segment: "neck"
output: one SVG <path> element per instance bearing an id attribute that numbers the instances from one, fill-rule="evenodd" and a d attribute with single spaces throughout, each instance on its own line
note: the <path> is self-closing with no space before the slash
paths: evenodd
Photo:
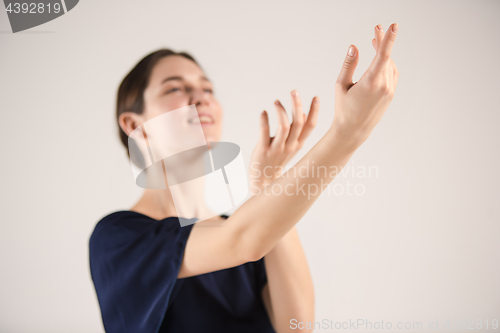
<path id="1" fill-rule="evenodd" d="M 189 181 L 174 185 L 170 188 L 166 181 L 166 189 L 146 189 L 138 202 L 131 210 L 135 211 L 159 220 L 172 216 L 188 218 L 197 218 L 201 220 L 207 219 L 216 215 L 206 204 L 204 197 L 205 181 L 204 177 L 200 177 Z M 194 160 L 191 159 L 189 164 L 201 165 L 200 161 L 203 157 L 198 155 Z"/>

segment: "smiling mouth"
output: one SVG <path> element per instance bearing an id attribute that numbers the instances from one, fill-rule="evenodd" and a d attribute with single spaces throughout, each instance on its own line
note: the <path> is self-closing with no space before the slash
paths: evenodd
<path id="1" fill-rule="evenodd" d="M 214 118 L 209 115 L 199 115 L 198 117 L 194 117 L 190 119 L 189 119 L 188 123 L 195 125 L 200 124 L 203 126 L 204 125 L 210 125 L 214 124 Z"/>

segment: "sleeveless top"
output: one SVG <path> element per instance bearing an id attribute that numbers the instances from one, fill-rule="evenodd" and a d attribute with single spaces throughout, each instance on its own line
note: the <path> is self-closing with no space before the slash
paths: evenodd
<path id="1" fill-rule="evenodd" d="M 191 332 L 253 332 L 274 332 L 262 300 L 261 291 L 267 281 L 264 258 L 235 267 L 185 278 L 177 279 L 181 264 L 187 239 L 194 224 L 181 227 L 179 221 L 183 217 L 168 217 L 159 221 L 137 212 L 129 211 L 117 211 L 106 216 L 97 223 L 89 240 L 89 259 L 91 275 L 97 295 L 104 327 L 107 333 L 124 332 L 142 333 Z M 227 214 L 221 217 L 228 218 Z"/>

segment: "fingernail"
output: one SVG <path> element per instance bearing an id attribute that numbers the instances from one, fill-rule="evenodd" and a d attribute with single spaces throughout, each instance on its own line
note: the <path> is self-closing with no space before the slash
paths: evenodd
<path id="1" fill-rule="evenodd" d="M 381 25 L 380 24 L 376 26 L 377 29 L 383 32 L 383 29 Z"/>
<path id="2" fill-rule="evenodd" d="M 264 116 L 266 113 L 265 109 L 262 113 Z"/>
<path id="3" fill-rule="evenodd" d="M 297 91 L 293 90 L 291 93 L 292 95 L 296 97 L 297 95 Z"/>
<path id="4" fill-rule="evenodd" d="M 314 103 L 317 103 L 315 104 L 319 103 L 319 96 L 316 96 L 314 100 Z"/>
<path id="5" fill-rule="evenodd" d="M 351 56 L 351 57 L 355 55 L 355 51 L 353 46 L 351 45 L 348 50 L 348 55 Z"/>
<path id="6" fill-rule="evenodd" d="M 395 33 L 398 31 L 398 24 L 397 23 L 393 25 L 392 31 Z"/>
<path id="7" fill-rule="evenodd" d="M 274 103 L 279 106 L 280 104 L 278 100 L 277 99 Z"/>

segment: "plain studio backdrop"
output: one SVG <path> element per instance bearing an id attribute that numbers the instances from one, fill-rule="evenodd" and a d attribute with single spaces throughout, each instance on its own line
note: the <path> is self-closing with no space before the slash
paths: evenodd
<path id="1" fill-rule="evenodd" d="M 372 322 L 422 322 L 426 332 L 429 322 L 473 321 L 500 320 L 500 248 L 499 169 L 500 115 L 498 95 L 500 88 L 500 1 L 254 1 L 248 2 L 222 1 L 82 1 L 64 16 L 26 31 L 12 34 L 5 9 L 0 10 L 0 106 L 2 118 L 1 218 L 0 332 L 104 332 L 99 307 L 90 275 L 88 256 L 88 239 L 98 220 L 113 211 L 130 208 L 144 191 L 135 185 L 126 154 L 118 139 L 114 113 L 116 93 L 120 81 L 139 59 L 160 47 L 191 52 L 215 83 L 215 92 L 225 111 L 222 140 L 239 144 L 247 167 L 258 137 L 259 115 L 264 108 L 270 115 L 272 136 L 276 131 L 276 116 L 273 101 L 280 98 L 291 117 L 290 90 L 297 89 L 307 110 L 313 96 L 321 96 L 319 123 L 303 148 L 289 166 L 297 162 L 328 130 L 334 115 L 334 84 L 350 44 L 358 46 L 361 56 L 353 81 L 359 80 L 376 54 L 371 44 L 376 24 L 399 23 L 399 33 L 391 55 L 401 74 L 393 102 L 370 137 L 353 156 L 344 175 L 339 175 L 297 225 L 313 276 L 316 299 L 316 321 L 351 322 L 359 319 Z M 371 167 L 371 174 L 359 176 L 357 171 Z"/>

